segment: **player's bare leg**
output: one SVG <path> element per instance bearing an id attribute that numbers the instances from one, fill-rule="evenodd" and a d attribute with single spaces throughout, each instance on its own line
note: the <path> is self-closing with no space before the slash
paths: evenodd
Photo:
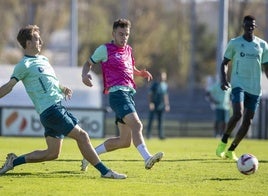
<path id="1" fill-rule="evenodd" d="M 90 139 L 87 133 L 77 125 L 76 125 L 74 129 L 70 132 L 68 136 L 76 140 L 78 146 L 84 158 L 89 162 L 97 169 L 101 172 L 101 177 L 106 178 L 121 179 L 125 179 L 127 176 L 124 174 L 120 174 L 109 169 L 102 163 L 100 159 L 90 141 Z"/>
<path id="2" fill-rule="evenodd" d="M 113 137 L 109 138 L 104 142 L 104 146 L 105 146 L 107 152 L 109 152 L 118 149 L 122 148 L 126 148 L 130 147 L 132 140 L 132 131 L 130 127 L 125 124 L 121 123 L 118 122 L 119 133 L 120 133 L 118 137 Z"/>
<path id="3" fill-rule="evenodd" d="M 0 170 L 0 175 L 4 174 L 8 171 L 13 169 L 15 166 L 27 163 L 34 163 L 48 161 L 52 160 L 57 159 L 60 154 L 62 145 L 62 139 L 58 139 L 51 137 L 46 137 L 47 149 L 43 150 L 36 150 L 32 152 L 25 154 L 26 155 L 17 156 L 13 153 L 9 153 L 7 156 L 6 162 Z"/>
<path id="4" fill-rule="evenodd" d="M 232 143 L 233 146 L 236 147 L 246 135 L 247 134 L 254 117 L 255 112 L 251 111 L 252 110 L 245 109 L 245 111 L 242 123 Z"/>
<path id="5" fill-rule="evenodd" d="M 123 120 L 126 124 L 132 131 L 132 136 L 133 142 L 135 146 L 143 158 L 145 162 L 145 168 L 147 169 L 151 169 L 155 163 L 160 161 L 162 159 L 163 155 L 163 153 L 161 152 L 154 154 L 156 155 L 151 155 L 148 150 L 146 145 L 142 134 L 143 126 L 136 112 L 134 112 L 125 116 Z"/>
<path id="6" fill-rule="evenodd" d="M 33 163 L 47 161 L 54 160 L 58 158 L 61 152 L 62 144 L 63 140 L 61 139 L 55 138 L 48 136 L 46 137 L 47 149 L 45 150 L 37 150 L 27 154 L 25 156 L 26 163 Z"/>
<path id="7" fill-rule="evenodd" d="M 100 160 L 92 145 L 90 141 L 90 139 L 87 133 L 78 126 L 77 126 L 69 133 L 68 137 L 70 137 L 76 140 L 78 146 L 83 156 L 84 157 L 93 165 L 95 165 L 100 162 Z"/>

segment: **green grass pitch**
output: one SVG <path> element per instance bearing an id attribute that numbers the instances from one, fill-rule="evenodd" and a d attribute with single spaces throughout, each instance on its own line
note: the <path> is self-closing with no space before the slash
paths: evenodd
<path id="1" fill-rule="evenodd" d="M 268 181 L 268 144 L 267 140 L 260 140 L 246 139 L 241 142 L 236 152 L 238 156 L 244 153 L 252 153 L 259 159 L 259 169 L 255 174 L 248 176 L 239 173 L 234 162 L 227 160 L 222 160 L 215 156 L 215 149 L 218 143 L 219 139 L 211 138 L 169 138 L 163 141 L 156 139 L 146 140 L 147 145 L 151 153 L 155 153 L 159 151 L 164 151 L 165 155 L 161 162 L 157 163 L 151 170 L 145 170 L 143 160 L 133 145 L 127 149 L 122 149 L 101 155 L 100 157 L 106 165 L 116 171 L 126 173 L 129 177 L 125 180 L 113 180 L 100 178 L 100 174 L 93 167 L 89 167 L 87 172 L 80 172 L 80 162 L 82 157 L 74 140 L 66 138 L 63 143 L 63 146 L 60 158 L 54 161 L 22 165 L 0 177 L 0 195 L 28 195 L 36 195 L 40 196 L 45 195 L 111 195 L 163 195 L 167 196 L 180 195 L 233 195 L 237 196 L 254 195 L 267 195 L 268 189 L 267 183 Z M 38 149 L 44 149 L 46 145 L 44 138 L 38 138 L 0 137 L 0 164 L 3 165 L 7 153 L 12 152 L 19 155 Z M 94 147 L 105 140 L 103 139 L 91 139 Z"/>

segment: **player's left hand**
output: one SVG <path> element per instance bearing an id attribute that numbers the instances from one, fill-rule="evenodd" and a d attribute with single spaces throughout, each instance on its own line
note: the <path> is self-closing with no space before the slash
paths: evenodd
<path id="1" fill-rule="evenodd" d="M 149 72 L 145 69 L 140 71 L 140 75 L 145 78 L 147 78 L 147 81 L 149 81 L 153 79 L 152 75 L 149 73 L 151 72 Z"/>
<path id="2" fill-rule="evenodd" d="M 221 83 L 221 89 L 225 91 L 226 90 L 230 88 L 231 86 L 231 84 L 227 81 L 226 80 L 222 80 Z"/>
<path id="3" fill-rule="evenodd" d="M 93 86 L 92 82 L 92 78 L 90 74 L 86 74 L 88 75 L 82 75 L 82 82 L 87 86 L 92 87 Z"/>
<path id="4" fill-rule="evenodd" d="M 64 91 L 63 92 L 65 96 L 65 100 L 68 100 L 66 99 L 70 100 L 72 96 L 73 91 L 69 88 L 68 87 L 64 87 Z"/>

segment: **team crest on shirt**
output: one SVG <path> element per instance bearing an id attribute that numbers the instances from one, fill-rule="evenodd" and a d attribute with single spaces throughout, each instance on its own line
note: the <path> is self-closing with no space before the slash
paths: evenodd
<path id="1" fill-rule="evenodd" d="M 116 53 L 115 56 L 117 59 L 121 59 L 121 55 L 118 53 Z"/>
<path id="2" fill-rule="evenodd" d="M 126 59 L 128 58 L 128 55 L 127 54 L 119 53 L 115 53 L 115 58 L 119 60 Z"/>
<path id="3" fill-rule="evenodd" d="M 129 108 L 129 106 L 127 104 L 123 106 L 124 110 L 128 110 Z"/>
<path id="4" fill-rule="evenodd" d="M 43 67 L 38 67 L 38 71 L 41 73 L 45 71 L 44 70 Z"/>

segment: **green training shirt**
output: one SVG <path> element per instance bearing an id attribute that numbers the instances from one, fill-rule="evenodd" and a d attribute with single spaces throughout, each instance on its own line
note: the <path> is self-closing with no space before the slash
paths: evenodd
<path id="1" fill-rule="evenodd" d="M 208 89 L 208 90 L 213 98 L 217 103 L 215 105 L 216 108 L 219 109 L 230 110 L 230 99 L 231 89 L 229 88 L 226 90 L 222 90 L 219 83 L 215 83 L 215 84 Z"/>
<path id="2" fill-rule="evenodd" d="M 238 37 L 230 40 L 227 46 L 224 56 L 232 61 L 231 84 L 232 88 L 241 87 L 245 91 L 251 94 L 256 95 L 261 95 L 261 83 L 262 69 L 261 65 L 266 62 L 268 62 L 268 47 L 267 43 L 263 40 L 255 36 L 252 42 L 248 42 L 241 36 Z"/>
<path id="3" fill-rule="evenodd" d="M 31 99 L 35 107 L 36 111 L 40 114 L 46 109 L 56 103 L 60 101 L 64 98 L 63 94 L 59 86 L 59 81 L 56 76 L 54 70 L 45 56 L 39 55 L 37 56 L 24 56 L 21 60 L 15 67 L 13 73 L 11 77 L 17 79 L 18 81 L 21 80 L 25 88 L 27 93 Z"/>

